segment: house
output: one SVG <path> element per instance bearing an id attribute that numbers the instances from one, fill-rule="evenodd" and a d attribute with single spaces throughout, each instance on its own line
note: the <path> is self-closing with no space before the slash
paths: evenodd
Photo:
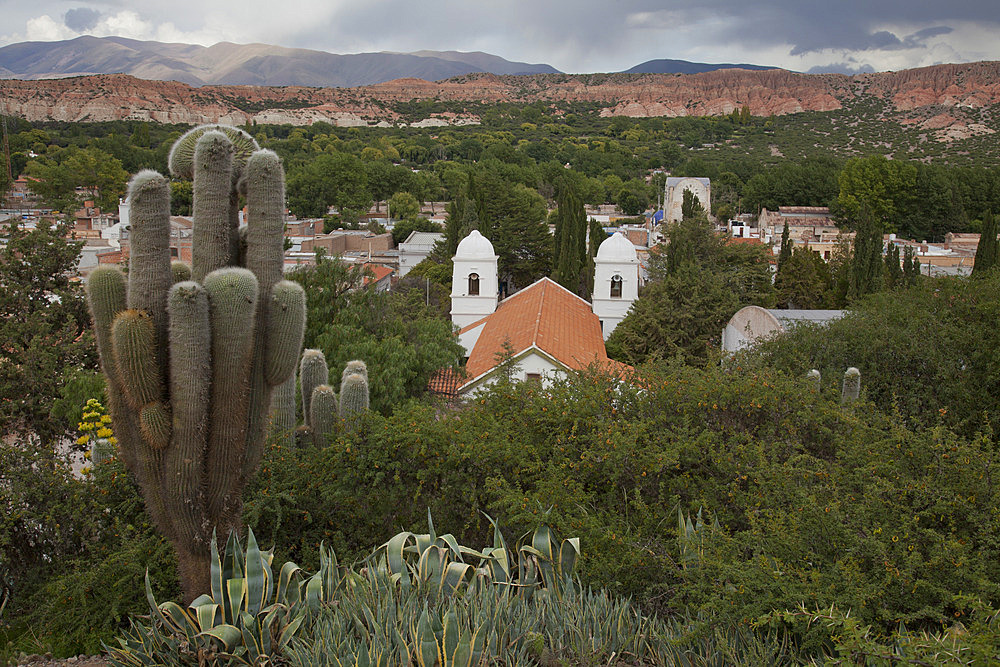
<path id="1" fill-rule="evenodd" d="M 729 352 L 735 352 L 750 346 L 756 341 L 783 333 L 796 324 L 803 322 L 810 322 L 824 324 L 844 316 L 845 310 L 793 310 L 767 309 L 757 306 L 746 306 L 735 313 L 723 330 L 722 339 L 722 350 Z"/>
<path id="2" fill-rule="evenodd" d="M 444 233 L 412 231 L 404 242 L 400 243 L 398 247 L 399 255 L 399 277 L 403 277 L 414 267 L 429 256 L 437 242 L 444 239 Z"/>
<path id="3" fill-rule="evenodd" d="M 596 364 L 618 375 L 629 368 L 607 357 L 604 341 L 637 298 L 639 267 L 634 246 L 618 232 L 600 244 L 595 261 L 594 301 L 590 303 L 546 277 L 500 301 L 498 297 L 497 257 L 489 240 L 475 230 L 460 242 L 453 261 L 452 320 L 459 329 L 459 340 L 466 351 L 465 379 L 457 380 L 449 374 L 441 374 L 432 381 L 432 389 L 453 388 L 458 395 L 474 393 L 510 371 L 515 379 L 544 381 L 569 370 L 580 370 Z"/>

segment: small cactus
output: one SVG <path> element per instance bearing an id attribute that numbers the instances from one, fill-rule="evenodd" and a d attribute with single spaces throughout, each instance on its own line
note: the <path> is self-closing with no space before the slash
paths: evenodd
<path id="1" fill-rule="evenodd" d="M 341 385 L 339 410 L 341 418 L 347 418 L 359 412 L 366 411 L 369 407 L 369 388 L 366 376 L 359 373 L 352 373 L 343 378 Z"/>
<path id="2" fill-rule="evenodd" d="M 845 371 L 842 389 L 841 404 L 847 404 L 852 403 L 857 401 L 859 397 L 861 384 L 861 375 L 859 370 L 855 367 L 850 367 Z"/>
<path id="3" fill-rule="evenodd" d="M 813 386 L 814 391 L 820 391 L 821 385 L 821 376 L 820 371 L 816 369 L 811 369 L 807 374 L 807 378 Z"/>
<path id="4" fill-rule="evenodd" d="M 311 402 L 313 393 L 317 387 L 329 384 L 329 373 L 326 361 L 322 351 L 315 349 L 307 349 L 303 353 L 300 365 L 300 377 L 303 415 L 305 424 L 311 427 Z"/>
<path id="5" fill-rule="evenodd" d="M 314 388 L 310 404 L 310 423 L 316 445 L 321 446 L 329 444 L 329 438 L 334 429 L 337 415 L 337 395 L 331 386 L 324 384 Z"/>

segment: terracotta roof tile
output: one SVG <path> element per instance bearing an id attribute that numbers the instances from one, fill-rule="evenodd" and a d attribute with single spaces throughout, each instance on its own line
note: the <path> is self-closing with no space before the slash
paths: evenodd
<path id="1" fill-rule="evenodd" d="M 501 302 L 495 313 L 489 316 L 467 362 L 466 372 L 470 379 L 478 377 L 493 368 L 499 355 L 503 353 L 505 341 L 509 341 L 515 355 L 535 346 L 569 369 L 582 369 L 594 362 L 608 362 L 599 320 L 588 303 L 548 278 L 544 278 Z"/>

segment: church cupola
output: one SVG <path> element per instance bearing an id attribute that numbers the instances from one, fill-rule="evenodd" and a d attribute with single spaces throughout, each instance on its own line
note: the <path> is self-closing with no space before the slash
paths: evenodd
<path id="1" fill-rule="evenodd" d="M 594 288 L 592 294 L 592 309 L 601 322 L 603 336 L 605 341 L 614 329 L 623 319 L 638 296 L 639 274 L 639 261 L 634 245 L 620 233 L 617 232 L 601 243 L 595 258 Z"/>
<path id="2" fill-rule="evenodd" d="M 452 302 L 451 317 L 454 324 L 461 328 L 495 312 L 498 302 L 498 258 L 490 241 L 480 234 L 479 230 L 474 230 L 459 243 L 453 261 L 453 278 L 451 298 Z"/>

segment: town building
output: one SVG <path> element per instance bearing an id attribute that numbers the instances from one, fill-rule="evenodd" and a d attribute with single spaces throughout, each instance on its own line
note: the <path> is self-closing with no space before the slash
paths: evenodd
<path id="1" fill-rule="evenodd" d="M 846 311 L 840 310 L 793 310 L 767 309 L 757 306 L 746 306 L 735 313 L 725 327 L 722 334 L 722 350 L 732 353 L 746 348 L 758 341 L 784 333 L 797 324 L 807 322 L 823 324 L 842 317 Z"/>
<path id="2" fill-rule="evenodd" d="M 459 340 L 467 352 L 466 376 L 459 381 L 446 372 L 432 383 L 461 395 L 475 392 L 508 372 L 513 379 L 546 381 L 563 372 L 583 369 L 595 364 L 618 374 L 629 368 L 607 357 L 604 340 L 621 320 L 637 297 L 639 278 L 639 263 L 634 246 L 619 232 L 602 242 L 595 259 L 595 299 L 590 303 L 548 278 L 544 278 L 500 301 L 499 296 L 497 257 L 490 242 L 476 230 L 460 242 L 453 260 L 452 321 L 459 329 Z"/>
<path id="3" fill-rule="evenodd" d="M 706 212 L 711 212 L 711 182 L 709 178 L 680 177 L 668 177 L 665 182 L 664 201 L 664 221 L 668 223 L 681 221 L 683 217 L 682 213 L 683 195 L 685 191 L 690 191 L 697 198 L 700 205 Z"/>

